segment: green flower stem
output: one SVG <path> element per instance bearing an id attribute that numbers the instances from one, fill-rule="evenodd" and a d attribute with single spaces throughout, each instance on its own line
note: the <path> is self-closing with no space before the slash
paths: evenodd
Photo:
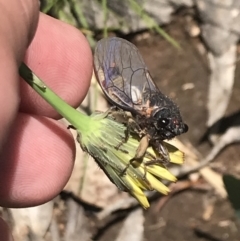
<path id="1" fill-rule="evenodd" d="M 87 132 L 88 130 L 88 126 L 93 124 L 92 123 L 92 119 L 88 116 L 76 110 L 68 104 L 51 90 L 51 89 L 47 87 L 43 81 L 33 73 L 33 72 L 26 64 L 22 63 L 19 71 L 20 75 L 33 89 L 51 105 L 56 111 L 77 129 L 81 132 Z"/>

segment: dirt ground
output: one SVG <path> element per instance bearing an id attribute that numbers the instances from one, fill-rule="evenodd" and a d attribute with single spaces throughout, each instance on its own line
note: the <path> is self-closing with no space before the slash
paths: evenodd
<path id="1" fill-rule="evenodd" d="M 208 81 L 209 71 L 206 56 L 199 53 L 200 38 L 191 38 L 184 29 L 184 20 L 177 19 L 165 29 L 181 44 L 182 51 L 178 51 L 158 35 L 149 33 L 142 33 L 130 39 L 138 46 L 153 78 L 163 92 L 174 99 L 180 107 L 182 115 L 185 121 L 189 126 L 189 132 L 180 137 L 182 141 L 190 141 L 194 147 L 198 149 L 203 156 L 207 155 L 211 148 L 208 142 L 199 145 L 199 142 L 206 130 L 207 111 L 206 107 L 207 101 Z M 165 241 L 240 241 L 240 230 L 230 204 L 227 200 L 222 200 L 211 191 L 203 191 L 188 189 L 173 196 L 160 212 L 156 212 L 155 209 L 159 199 L 151 203 L 151 208 L 145 212 L 146 217 L 145 226 L 145 240 L 154 241 L 160 240 Z M 221 173 L 227 173 L 240 176 L 240 144 L 235 144 L 225 149 L 215 160 L 216 165 Z M 239 71 L 237 68 L 234 90 L 227 113 L 227 115 L 239 111 L 240 95 L 240 90 Z M 121 225 L 121 221 L 109 227 L 101 236 L 98 240 L 113 240 L 115 232 Z M 208 203 L 213 203 L 213 211 L 208 220 L 204 220 L 203 215 Z M 186 83 L 191 83 L 192 88 L 188 89 L 183 88 Z M 149 34 L 148 38 L 143 37 Z"/>

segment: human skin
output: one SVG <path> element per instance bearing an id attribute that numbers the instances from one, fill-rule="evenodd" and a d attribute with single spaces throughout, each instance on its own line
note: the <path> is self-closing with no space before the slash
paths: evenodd
<path id="1" fill-rule="evenodd" d="M 0 0 L 0 42 L 1 76 L 0 101 L 1 105 L 0 124 L 0 206 L 9 207 L 27 207 L 41 204 L 50 200 L 60 192 L 67 182 L 71 174 L 74 162 L 75 152 L 74 140 L 67 128 L 57 121 L 60 117 L 48 104 L 23 81 L 19 78 L 18 69 L 23 60 L 40 78 L 69 104 L 76 107 L 81 103 L 88 90 L 92 73 L 92 56 L 90 48 L 85 38 L 77 29 L 50 17 L 39 13 L 38 1 L 28 0 Z M 6 225 L 0 219 L 0 234 L 7 234 L 0 240 L 7 241 L 12 240 Z"/>

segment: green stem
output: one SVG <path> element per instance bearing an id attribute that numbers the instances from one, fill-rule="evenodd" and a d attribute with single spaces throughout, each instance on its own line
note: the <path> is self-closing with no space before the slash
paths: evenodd
<path id="1" fill-rule="evenodd" d="M 103 36 L 106 37 L 108 36 L 107 20 L 108 9 L 107 6 L 107 0 L 102 0 L 102 5 L 103 13 L 104 21 Z"/>
<path id="2" fill-rule="evenodd" d="M 33 73 L 33 72 L 26 64 L 22 63 L 19 71 L 20 75 L 33 89 L 51 105 L 56 111 L 77 129 L 81 132 L 84 132 L 88 130 L 88 124 L 90 121 L 90 117 L 78 111 L 69 105 L 49 88 L 48 88 L 42 80 Z"/>

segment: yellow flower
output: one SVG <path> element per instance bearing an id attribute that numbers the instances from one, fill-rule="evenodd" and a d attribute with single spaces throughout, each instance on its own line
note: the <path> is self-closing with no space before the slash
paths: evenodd
<path id="1" fill-rule="evenodd" d="M 97 112 L 90 116 L 90 120 L 88 123 L 88 128 L 83 132 L 78 130 L 78 140 L 83 150 L 90 154 L 109 178 L 120 190 L 129 192 L 133 196 L 134 196 L 145 209 L 149 207 L 148 201 L 143 191 L 150 190 L 155 190 L 166 195 L 169 191 L 168 187 L 164 185 L 161 181 L 163 179 L 170 181 L 175 182 L 176 178 L 162 165 L 160 163 L 148 165 L 147 163 L 152 160 L 159 158 L 151 146 L 148 148 L 142 160 L 140 161 L 135 161 L 129 166 L 129 162 L 135 155 L 139 144 L 139 140 L 131 134 L 126 142 L 124 142 L 126 130 L 126 126 L 112 119 L 105 113 L 101 113 Z M 183 153 L 170 144 L 165 143 L 165 147 L 168 149 L 170 158 L 173 163 L 181 164 L 183 161 Z M 119 148 L 117 148 L 121 142 L 122 143 Z"/>

